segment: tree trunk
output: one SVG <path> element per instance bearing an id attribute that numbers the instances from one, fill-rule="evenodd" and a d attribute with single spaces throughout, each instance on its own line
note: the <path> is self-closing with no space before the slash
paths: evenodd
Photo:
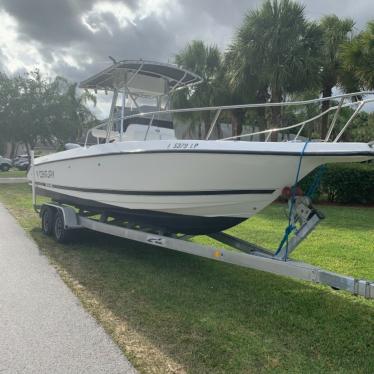
<path id="1" fill-rule="evenodd" d="M 202 138 L 202 129 L 204 125 L 203 120 L 200 116 L 200 122 L 198 128 L 198 139 L 201 140 Z"/>
<path id="2" fill-rule="evenodd" d="M 204 135 L 204 139 L 205 139 L 209 131 L 210 127 L 210 121 L 205 121 L 204 126 L 205 124 L 204 129 L 205 127 Z"/>
<path id="3" fill-rule="evenodd" d="M 15 157 L 16 145 L 14 141 L 11 141 L 10 148 L 10 158 L 13 159 Z"/>
<path id="4" fill-rule="evenodd" d="M 223 133 L 221 125 L 222 124 L 218 122 L 216 125 L 217 127 L 217 138 L 219 139 L 223 138 Z"/>
<path id="5" fill-rule="evenodd" d="M 229 111 L 230 115 L 232 124 L 232 136 L 238 136 L 242 134 L 242 125 L 241 120 L 238 115 L 234 115 L 236 114 L 232 111 Z M 240 140 L 240 138 L 237 139 Z"/>
<path id="6" fill-rule="evenodd" d="M 271 108 L 271 123 L 269 127 L 272 128 L 277 128 L 281 127 L 281 107 L 279 106 L 274 106 L 272 107 Z M 282 98 L 281 92 L 275 87 L 276 88 L 272 88 L 271 97 L 271 101 L 272 103 L 276 103 L 281 102 Z M 273 132 L 271 135 L 271 141 L 276 141 L 277 137 L 277 132 Z"/>
<path id="7" fill-rule="evenodd" d="M 31 148 L 29 143 L 27 142 L 25 142 L 26 149 L 28 157 L 29 164 L 31 165 Z"/>
<path id="8" fill-rule="evenodd" d="M 267 129 L 268 128 L 267 124 L 266 113 L 266 108 L 264 107 L 259 107 L 255 109 L 257 114 L 259 130 L 262 131 Z M 268 89 L 269 88 L 265 87 L 263 88 L 258 90 L 256 94 L 256 103 L 260 104 L 262 103 L 266 103 L 269 98 Z M 261 139 L 265 140 L 266 136 L 266 134 L 260 134 L 259 137 L 260 141 Z"/>
<path id="9" fill-rule="evenodd" d="M 328 114 L 322 115 L 320 132 L 321 139 L 325 139 L 328 129 Z M 325 87 L 322 92 L 322 94 L 323 98 L 332 96 L 332 87 Z M 323 101 L 321 107 L 321 112 L 323 112 L 329 109 L 330 105 L 330 101 L 329 100 L 327 101 Z"/>
<path id="10" fill-rule="evenodd" d="M 259 123 L 261 131 L 266 129 L 266 112 L 265 107 L 260 107 L 256 109 L 257 114 L 259 118 Z M 266 103 L 269 98 L 268 92 L 267 91 L 267 87 L 264 88 L 259 90 L 258 91 L 256 95 L 256 102 L 259 103 Z"/>
<path id="11" fill-rule="evenodd" d="M 232 114 L 234 113 L 230 112 L 232 127 L 232 136 L 236 136 L 237 134 L 237 118 Z"/>
<path id="12" fill-rule="evenodd" d="M 281 127 L 281 107 L 279 106 L 274 106 L 272 107 L 271 108 L 271 128 L 277 128 Z M 272 95 L 271 100 L 272 103 L 277 103 L 281 101 L 281 96 L 280 92 L 274 91 L 272 91 Z"/>

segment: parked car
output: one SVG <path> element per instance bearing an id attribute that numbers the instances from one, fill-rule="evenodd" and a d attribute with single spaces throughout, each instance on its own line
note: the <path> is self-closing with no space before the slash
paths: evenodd
<path id="1" fill-rule="evenodd" d="M 13 166 L 20 170 L 27 170 L 29 166 L 29 159 L 27 154 L 22 154 L 24 155 L 19 155 L 14 158 L 13 161 Z"/>
<path id="2" fill-rule="evenodd" d="M 20 154 L 22 155 L 18 155 L 14 158 L 13 159 L 13 166 L 15 166 L 16 167 L 19 163 L 24 161 L 28 159 L 28 155 L 26 154 Z"/>
<path id="3" fill-rule="evenodd" d="M 21 163 L 17 166 L 18 170 L 28 170 L 30 164 L 28 160 L 26 161 L 25 161 Z"/>
<path id="4" fill-rule="evenodd" d="M 12 161 L 10 159 L 0 156 L 0 171 L 7 171 L 11 168 L 12 164 Z"/>

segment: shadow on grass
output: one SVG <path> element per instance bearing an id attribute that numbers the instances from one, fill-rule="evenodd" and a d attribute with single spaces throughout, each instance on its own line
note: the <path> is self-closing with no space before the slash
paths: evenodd
<path id="1" fill-rule="evenodd" d="M 164 249 L 141 244 L 92 232 L 81 232 L 74 243 L 64 246 L 45 239 L 39 229 L 33 229 L 32 236 L 44 247 L 48 247 L 49 255 L 92 293 L 104 305 L 118 317 L 124 319 L 136 330 L 140 332 L 168 355 L 192 372 L 200 373 L 211 372 L 253 372 L 273 370 L 299 372 L 318 372 L 333 371 L 370 373 L 374 367 L 374 303 L 349 296 L 343 293 L 334 293 L 328 289 L 252 270 L 237 267 Z"/>

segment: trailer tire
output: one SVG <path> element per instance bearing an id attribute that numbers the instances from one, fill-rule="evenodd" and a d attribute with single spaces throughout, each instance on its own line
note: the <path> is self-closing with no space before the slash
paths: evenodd
<path id="1" fill-rule="evenodd" d="M 53 235 L 54 231 L 55 217 L 55 210 L 51 207 L 46 207 L 42 212 L 42 232 L 46 235 L 50 236 Z"/>
<path id="2" fill-rule="evenodd" d="M 64 218 L 63 213 L 59 210 L 56 215 L 54 222 L 54 236 L 57 242 L 61 243 L 65 243 L 69 241 L 71 238 L 71 230 L 65 228 L 65 222 Z"/>

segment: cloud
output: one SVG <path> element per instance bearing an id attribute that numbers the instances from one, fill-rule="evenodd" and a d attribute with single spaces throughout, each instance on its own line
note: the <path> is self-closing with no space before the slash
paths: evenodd
<path id="1" fill-rule="evenodd" d="M 373 5 L 373 0 L 362 0 L 358 1 L 346 0 L 332 0 L 328 1 L 322 0 L 316 0 L 307 2 L 306 11 L 307 16 L 312 19 L 317 20 L 323 16 L 331 14 L 335 14 L 342 18 L 351 18 L 355 21 L 356 25 L 356 32 L 358 32 L 364 28 L 367 22 L 374 18 L 374 13 L 370 13 Z"/>
<path id="2" fill-rule="evenodd" d="M 201 39 L 211 44 L 215 44 L 223 50 L 231 41 L 246 12 L 260 5 L 262 0 L 114 0 L 0 0 L 0 68 L 10 73 L 16 73 L 37 68 L 50 75 L 62 75 L 73 81 L 79 81 L 108 66 L 110 62 L 107 56 L 111 55 L 117 58 L 140 58 L 171 62 L 177 52 L 193 39 Z M 307 17 L 317 19 L 326 14 L 334 13 L 341 17 L 352 17 L 356 22 L 357 30 L 361 29 L 371 17 L 370 13 L 372 0 L 362 0 L 354 2 L 350 0 L 305 0 Z"/>
<path id="3" fill-rule="evenodd" d="M 40 46 L 37 42 L 33 44 L 18 40 L 18 33 L 17 20 L 4 11 L 0 11 L 0 36 L 1 34 L 0 45 L 1 61 L 2 69 L 9 73 L 23 72 L 34 66 L 38 66 L 47 71 L 48 67 L 39 51 Z"/>
<path id="4" fill-rule="evenodd" d="M 90 2 L 84 0 L 75 2 L 68 0 L 31 0 L 27 1 L 19 0 L 2 0 L 1 3 L 8 14 L 16 18 L 19 25 L 20 38 L 26 40 L 35 40 L 45 44 L 53 44 L 54 46 L 63 45 L 74 40 L 84 37 L 87 32 L 80 24 L 79 15 L 86 5 Z"/>
<path id="5" fill-rule="evenodd" d="M 120 1 L 110 1 L 30 0 L 26 2 L 17 0 L 1 0 L 0 4 L 2 25 L 1 30 L 2 40 L 1 45 L 2 65 L 7 67 L 7 71 L 13 73 L 23 69 L 31 69 L 36 66 L 48 73 L 65 75 L 70 79 L 81 79 L 88 73 L 95 69 L 100 69 L 109 63 L 107 56 L 111 55 L 121 58 L 154 58 L 162 60 L 168 59 L 175 49 L 175 33 L 170 33 L 166 26 L 171 9 L 165 0 Z"/>
<path id="6" fill-rule="evenodd" d="M 2 45 L 1 51 L 6 57 L 2 64 L 8 67 L 9 71 L 30 67 L 36 64 L 41 68 L 57 74 L 72 74 L 67 78 L 74 79 L 84 78 L 85 73 L 104 66 L 107 62 L 107 56 L 112 55 L 118 58 L 151 58 L 164 61 L 172 60 L 175 54 L 191 39 L 202 39 L 223 49 L 229 44 L 236 29 L 240 24 L 246 12 L 261 4 L 261 0 L 219 0 L 191 0 L 187 1 L 179 0 L 12 0 L 0 0 L 1 19 L 9 25 L 9 30 L 1 33 L 8 38 L 7 46 Z M 315 19 L 325 14 L 336 13 L 340 16 L 351 16 L 357 20 L 357 27 L 361 27 L 368 21 L 371 0 L 362 0 L 353 4 L 350 0 L 315 0 L 307 2 L 306 11 L 309 17 Z"/>

